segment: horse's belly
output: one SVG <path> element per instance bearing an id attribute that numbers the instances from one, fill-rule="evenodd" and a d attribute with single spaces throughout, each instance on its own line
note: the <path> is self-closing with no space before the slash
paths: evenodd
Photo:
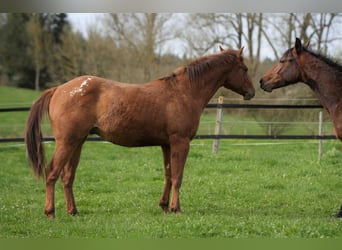
<path id="1" fill-rule="evenodd" d="M 106 136 L 104 139 L 118 145 L 129 147 L 134 147 L 153 146 L 157 146 L 167 144 L 166 140 L 162 140 L 159 138 L 155 138 L 151 137 L 147 138 L 137 137 L 132 137 L 125 135 L 127 136 L 110 136 L 106 138 Z"/>
<path id="2" fill-rule="evenodd" d="M 98 134 L 106 140 L 118 145 L 130 147 L 153 146 L 163 145 L 168 143 L 168 138 L 166 134 L 162 129 L 158 129 L 144 126 L 136 126 L 120 124 L 119 125 L 113 126 L 109 130 L 98 129 L 96 133 Z"/>

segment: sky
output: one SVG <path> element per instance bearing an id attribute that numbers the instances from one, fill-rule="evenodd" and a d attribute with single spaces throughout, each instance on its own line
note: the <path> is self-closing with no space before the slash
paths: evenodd
<path id="1" fill-rule="evenodd" d="M 101 22 L 97 20 L 103 18 L 104 13 L 68 13 L 68 17 L 72 25 L 73 29 L 80 31 L 87 38 L 87 30 L 89 26 L 96 27 L 95 25 L 99 25 L 98 28 L 101 28 Z M 173 43 L 168 43 L 165 48 L 166 52 L 171 52 L 176 54 L 181 57 L 186 53 L 186 47 L 180 42 L 176 39 L 171 41 Z M 269 44 L 264 41 L 261 50 L 261 58 L 262 60 L 266 58 L 274 59 L 274 55 Z M 339 41 L 335 41 L 337 42 L 331 43 L 331 46 L 337 46 L 338 51 L 342 51 L 342 47 Z M 342 26 L 341 29 L 342 31 Z"/>
<path id="2" fill-rule="evenodd" d="M 102 13 L 68 13 L 68 17 L 71 23 L 73 28 L 81 32 L 85 35 L 87 34 L 87 27 L 96 23 L 97 18 L 101 17 L 102 15 Z"/>

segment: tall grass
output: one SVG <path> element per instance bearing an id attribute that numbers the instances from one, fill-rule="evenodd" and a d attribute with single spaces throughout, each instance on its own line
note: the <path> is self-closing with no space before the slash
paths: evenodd
<path id="1" fill-rule="evenodd" d="M 325 142 L 326 151 L 321 162 L 317 161 L 316 149 L 317 145 L 314 141 L 273 141 L 227 140 L 221 142 L 221 148 L 218 155 L 211 154 L 211 140 L 195 140 L 192 145 L 185 169 L 181 194 L 182 215 L 169 214 L 164 215 L 158 204 L 164 182 L 161 151 L 158 147 L 134 148 L 125 148 L 101 142 L 87 142 L 84 146 L 75 183 L 75 194 L 79 212 L 78 216 L 73 217 L 66 214 L 63 193 L 59 181 L 56 190 L 56 219 L 52 222 L 43 215 L 45 190 L 43 181 L 36 181 L 27 165 L 24 146 L 20 144 L 6 143 L 0 145 L 1 172 L 0 177 L 0 238 L 239 238 L 333 238 L 342 236 L 341 221 L 330 217 L 337 210 L 342 200 L 341 164 L 342 160 L 338 142 L 334 141 Z M 51 156 L 54 146 L 53 142 L 46 145 L 48 155 Z"/>

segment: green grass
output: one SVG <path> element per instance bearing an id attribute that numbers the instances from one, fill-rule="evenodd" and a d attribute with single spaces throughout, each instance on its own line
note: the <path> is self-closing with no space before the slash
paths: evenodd
<path id="1" fill-rule="evenodd" d="M 182 215 L 172 214 L 164 215 L 158 204 L 164 182 L 161 151 L 158 147 L 136 148 L 125 148 L 102 142 L 89 142 L 85 144 L 75 182 L 75 194 L 79 212 L 79 216 L 73 217 L 66 214 L 63 193 L 59 181 L 56 190 L 56 219 L 52 221 L 48 220 L 43 213 L 45 196 L 44 182 L 35 180 L 27 163 L 24 146 L 20 144 L 6 143 L 0 144 L 1 171 L 0 176 L 0 238 L 240 238 L 334 238 L 342 236 L 342 221 L 331 217 L 342 201 L 341 162 L 340 142 L 334 141 L 324 142 L 325 153 L 320 163 L 317 159 L 317 144 L 313 141 L 271 141 L 229 140 L 221 141 L 220 153 L 216 155 L 211 154 L 211 140 L 195 140 L 192 144 L 184 174 L 181 196 Z M 45 146 L 50 157 L 54 146 L 52 142 Z"/>
<path id="2" fill-rule="evenodd" d="M 0 86 L 0 108 L 19 107 L 30 107 L 35 99 L 40 95 L 40 92 L 22 88 L 18 88 L 5 86 Z"/>
<path id="3" fill-rule="evenodd" d="M 34 101 L 39 96 L 40 92 L 35 91 L 26 89 L 17 88 L 4 86 L 0 86 L 0 109 L 5 108 L 30 107 Z M 23 133 L 28 113 L 26 110 L 22 112 L 0 112 L 0 138 L 23 137 Z"/>
<path id="4" fill-rule="evenodd" d="M 84 147 L 75 183 L 75 194 L 79 212 L 79 216 L 73 217 L 66 214 L 63 193 L 59 181 L 56 190 L 56 220 L 50 221 L 44 216 L 45 186 L 43 181 L 36 181 L 28 166 L 24 144 L 8 143 L 0 143 L 0 238 L 176 238 L 336 238 L 342 236 L 341 220 L 332 219 L 331 215 L 336 212 L 342 200 L 341 161 L 340 143 L 334 140 L 324 142 L 324 154 L 321 161 L 317 160 L 317 141 L 221 140 L 219 154 L 215 155 L 211 153 L 212 140 L 193 140 L 191 149 L 185 169 L 181 197 L 182 215 L 164 215 L 158 205 L 164 182 L 161 151 L 158 147 L 144 148 L 125 148 L 101 142 L 87 142 Z M 0 108 L 11 107 L 27 107 L 39 96 L 39 92 L 0 86 Z M 28 112 L 0 113 L 0 137 L 21 137 Z M 224 133 L 241 134 L 247 133 L 260 134 L 262 129 L 256 124 L 237 124 L 236 121 L 248 122 L 254 119 L 232 111 L 224 114 Z M 202 116 L 199 134 L 209 134 L 214 132 L 215 115 L 209 112 Z M 48 143 L 46 146 L 49 159 L 53 151 L 54 143 Z M 291 128 L 293 132 L 301 133 L 302 129 Z M 48 123 L 44 123 L 47 131 Z"/>

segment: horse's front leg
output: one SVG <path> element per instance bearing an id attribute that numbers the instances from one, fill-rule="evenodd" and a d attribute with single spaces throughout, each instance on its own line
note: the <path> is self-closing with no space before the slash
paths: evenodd
<path id="1" fill-rule="evenodd" d="M 171 202 L 170 206 L 171 212 L 179 213 L 181 212 L 179 195 L 180 187 L 181 187 L 184 168 L 190 145 L 190 140 L 187 138 L 183 138 L 175 137 L 171 142 L 171 172 L 172 194 Z"/>
<path id="2" fill-rule="evenodd" d="M 169 212 L 169 200 L 171 188 L 171 172 L 170 153 L 170 147 L 168 146 L 162 146 L 163 156 L 164 165 L 165 177 L 165 183 L 164 190 L 162 196 L 160 200 L 159 206 L 162 208 L 165 213 Z"/>

